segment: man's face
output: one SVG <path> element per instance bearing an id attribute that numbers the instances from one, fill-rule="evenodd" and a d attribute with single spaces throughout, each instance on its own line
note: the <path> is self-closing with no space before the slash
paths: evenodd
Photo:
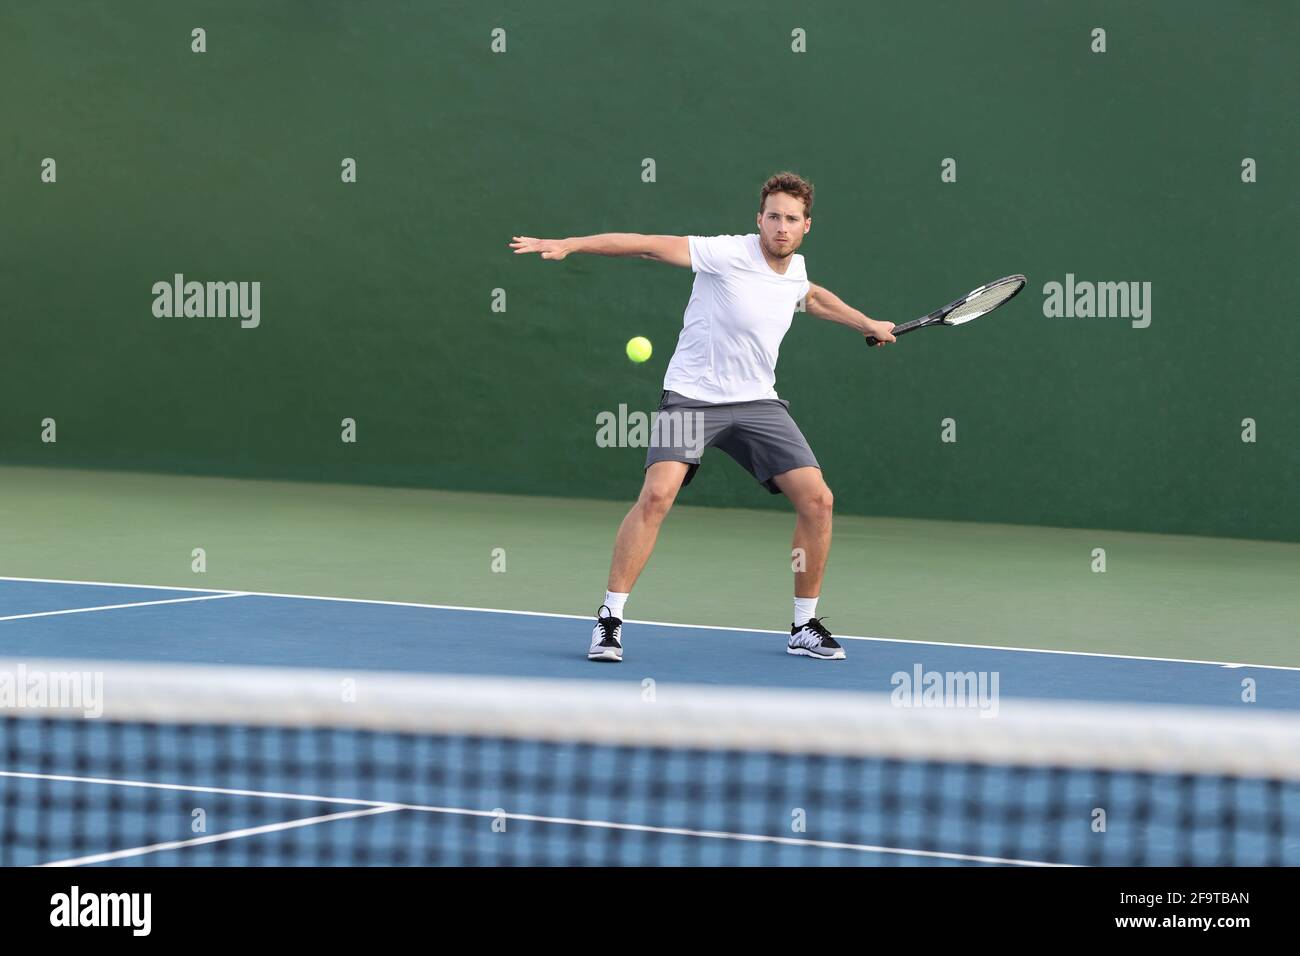
<path id="1" fill-rule="evenodd" d="M 760 240 L 768 255 L 778 259 L 785 259 L 798 250 L 811 225 L 811 219 L 804 216 L 804 205 L 800 199 L 785 193 L 776 192 L 769 195 L 765 201 L 763 210 L 757 215 Z"/>

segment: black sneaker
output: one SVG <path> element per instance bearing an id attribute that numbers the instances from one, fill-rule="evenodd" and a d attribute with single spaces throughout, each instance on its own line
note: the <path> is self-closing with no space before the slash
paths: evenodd
<path id="1" fill-rule="evenodd" d="M 591 643 L 588 655 L 589 660 L 617 662 L 621 662 L 622 658 L 621 629 L 622 621 L 612 616 L 608 607 L 602 604 L 598 609 L 596 623 L 593 629 Z M 601 610 L 605 612 L 604 618 L 600 614 Z"/>
<path id="2" fill-rule="evenodd" d="M 791 635 L 787 649 L 787 654 L 811 657 L 824 660 L 843 660 L 846 656 L 843 647 L 835 640 L 819 619 L 813 618 L 801 627 L 791 626 Z"/>

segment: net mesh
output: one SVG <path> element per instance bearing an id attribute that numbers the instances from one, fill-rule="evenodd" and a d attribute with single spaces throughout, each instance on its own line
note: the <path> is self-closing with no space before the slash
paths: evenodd
<path id="1" fill-rule="evenodd" d="M 966 301 L 944 317 L 944 322 L 949 325 L 958 325 L 976 318 L 994 309 L 1013 296 L 1023 287 L 1025 280 L 1021 277 L 1011 277 L 992 284 L 968 297 Z"/>
<path id="2" fill-rule="evenodd" d="M 430 678 L 257 669 L 83 666 L 78 673 L 102 676 L 102 716 L 85 718 L 86 706 L 0 708 L 0 864 L 118 865 L 994 865 L 998 864 L 1300 865 L 1300 760 L 1295 718 L 1143 708 L 1119 709 L 1003 702 L 998 713 L 897 708 L 887 699 L 832 693 L 811 695 L 661 686 L 649 701 L 639 685 Z"/>

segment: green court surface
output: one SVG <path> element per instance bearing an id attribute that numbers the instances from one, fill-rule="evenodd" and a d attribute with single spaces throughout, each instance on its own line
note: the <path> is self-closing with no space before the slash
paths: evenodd
<path id="1" fill-rule="evenodd" d="M 0 575 L 349 597 L 583 615 L 591 614 L 602 597 L 613 536 L 627 506 L 618 502 L 479 494 L 430 490 L 10 467 L 0 469 Z M 840 516 L 820 608 L 835 633 L 898 639 L 1275 665 L 1300 665 L 1300 544 L 1091 530 Z M 668 517 L 650 564 L 627 605 L 629 619 L 778 630 L 789 626 L 791 587 L 789 553 L 793 516 L 775 511 L 694 507 L 680 502 Z M 191 570 L 195 548 L 205 549 L 207 572 Z M 1105 549 L 1106 572 L 1092 571 L 1097 548 Z M 504 571 L 494 570 L 494 549 L 503 549 Z M 587 625 L 575 622 L 575 641 L 585 641 Z"/>

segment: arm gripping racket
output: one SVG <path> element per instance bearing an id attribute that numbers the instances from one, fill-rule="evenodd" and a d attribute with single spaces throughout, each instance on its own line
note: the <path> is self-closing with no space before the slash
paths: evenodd
<path id="1" fill-rule="evenodd" d="M 992 311 L 1013 298 L 1026 284 L 1026 277 L 1022 275 L 1011 275 L 986 284 L 926 316 L 895 326 L 891 332 L 896 336 L 921 328 L 940 325 L 954 326 L 966 323 Z M 877 341 L 874 337 L 865 336 L 868 347 L 876 345 Z"/>

